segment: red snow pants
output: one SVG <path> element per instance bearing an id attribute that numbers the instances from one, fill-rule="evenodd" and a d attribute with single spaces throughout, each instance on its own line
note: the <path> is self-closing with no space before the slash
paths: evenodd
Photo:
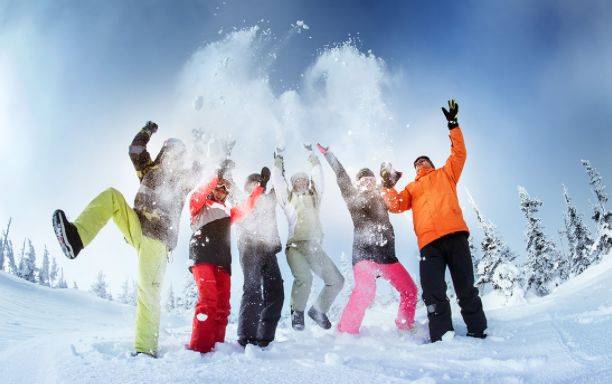
<path id="1" fill-rule="evenodd" d="M 192 332 L 189 349 L 205 353 L 212 350 L 216 342 L 224 342 L 227 323 L 230 312 L 230 283 L 231 281 L 229 273 L 222 268 L 216 265 L 203 263 L 192 266 L 192 271 L 198 290 L 198 301 L 195 308 L 195 312 L 193 320 Z"/>
<path id="2" fill-rule="evenodd" d="M 407 330 L 413 327 L 416 303 L 417 299 L 417 288 L 411 277 L 405 268 L 398 262 L 391 264 L 381 264 L 366 260 L 356 263 L 353 268 L 355 284 L 348 302 L 342 314 L 338 327 L 339 332 L 344 332 L 358 334 L 367 308 L 374 299 L 376 291 L 376 280 L 379 276 L 385 278 L 400 293 L 400 300 L 396 322 L 397 328 L 401 330 Z"/>

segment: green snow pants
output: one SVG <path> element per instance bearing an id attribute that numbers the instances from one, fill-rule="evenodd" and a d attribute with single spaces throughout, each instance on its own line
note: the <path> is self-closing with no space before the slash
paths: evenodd
<path id="1" fill-rule="evenodd" d="M 84 246 L 88 245 L 111 218 L 122 233 L 128 243 L 138 251 L 139 273 L 137 283 L 138 292 L 137 297 L 135 351 L 155 355 L 158 350 L 158 342 L 160 318 L 160 301 L 161 287 L 168 259 L 168 250 L 165 244 L 158 240 L 143 235 L 139 218 L 134 210 L 129 206 L 120 192 L 113 188 L 109 188 L 94 198 L 74 222 Z"/>
<path id="2" fill-rule="evenodd" d="M 344 279 L 336 266 L 322 248 L 318 241 L 293 241 L 288 244 L 286 248 L 286 254 L 288 263 L 294 277 L 291 298 L 291 308 L 296 311 L 305 311 L 306 304 L 311 291 L 312 281 L 312 272 L 322 279 L 325 285 L 314 304 L 314 308 L 324 313 L 328 312 L 333 302 L 341 290 L 344 284 Z"/>

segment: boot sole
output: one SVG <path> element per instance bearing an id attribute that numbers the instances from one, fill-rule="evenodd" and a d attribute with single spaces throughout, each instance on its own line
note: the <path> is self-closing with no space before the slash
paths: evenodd
<path id="1" fill-rule="evenodd" d="M 75 257 L 72 246 L 66 241 L 67 235 L 65 229 L 65 224 L 61 214 L 60 215 L 59 210 L 54 212 L 52 219 L 54 231 L 61 247 L 66 257 L 70 259 L 75 259 Z"/>

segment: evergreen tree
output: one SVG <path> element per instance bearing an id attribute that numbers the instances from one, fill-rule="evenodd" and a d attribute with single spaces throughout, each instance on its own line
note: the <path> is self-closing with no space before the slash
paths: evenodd
<path id="1" fill-rule="evenodd" d="M 79 289 L 77 284 L 76 281 L 73 281 L 73 285 L 72 289 L 78 290 Z"/>
<path id="2" fill-rule="evenodd" d="M 61 268 L 59 277 L 57 281 L 56 288 L 63 289 L 69 288 L 68 287 L 66 280 L 64 278 L 63 268 Z"/>
<path id="3" fill-rule="evenodd" d="M 189 274 L 184 286 L 183 293 L 180 299 L 180 307 L 187 310 L 193 310 L 198 300 L 198 290 L 192 275 Z"/>
<path id="4" fill-rule="evenodd" d="M 11 240 L 7 238 L 5 239 L 4 248 L 5 255 L 7 262 L 7 271 L 12 274 L 18 276 L 19 274 L 19 269 L 15 261 L 14 253 L 14 249 L 13 245 L 12 240 Z"/>
<path id="5" fill-rule="evenodd" d="M 12 219 L 9 219 L 6 229 L 2 234 L 0 238 L 0 270 L 5 270 L 5 259 L 8 252 L 9 241 L 8 237 L 10 229 L 10 227 Z"/>
<path id="6" fill-rule="evenodd" d="M 596 230 L 594 242 L 591 251 L 591 259 L 592 263 L 597 263 L 605 256 L 609 254 L 612 247 L 612 212 L 606 208 L 608 198 L 602 178 L 594 167 L 586 160 L 581 160 L 582 163 L 587 173 L 591 187 L 596 198 L 596 202 L 592 204 L 594 213 L 592 218 L 595 222 L 595 226 Z"/>
<path id="7" fill-rule="evenodd" d="M 135 285 L 132 279 L 126 279 L 122 284 L 120 293 L 117 298 L 117 302 L 118 301 L 124 304 L 131 305 L 136 305 Z"/>
<path id="8" fill-rule="evenodd" d="M 527 257 L 527 288 L 534 291 L 537 295 L 542 296 L 549 294 L 552 288 L 561 282 L 561 271 L 566 267 L 562 258 L 555 245 L 544 233 L 540 218 L 536 216 L 542 203 L 540 200 L 530 197 L 525 188 L 519 186 L 520 205 L 527 222 L 525 233 Z"/>
<path id="9" fill-rule="evenodd" d="M 105 280 L 105 274 L 100 270 L 95 280 L 90 289 L 90 291 L 99 297 L 105 299 L 110 300 L 112 297 L 109 292 L 108 286 Z"/>
<path id="10" fill-rule="evenodd" d="M 592 254 L 591 250 L 593 246 L 594 242 L 589 230 L 584 223 L 582 218 L 568 193 L 567 188 L 563 184 L 563 193 L 565 205 L 565 210 L 564 219 L 565 229 L 563 232 L 566 237 L 568 244 L 570 266 L 569 271 L 571 275 L 577 275 L 583 272 L 593 261 L 591 258 Z"/>
<path id="11" fill-rule="evenodd" d="M 174 295 L 173 288 L 172 284 L 170 284 L 168 291 L 166 300 L 165 304 L 165 308 L 167 312 L 173 312 L 177 307 L 177 303 L 176 299 Z"/>
<path id="12" fill-rule="evenodd" d="M 57 263 L 55 257 L 51 257 L 51 263 L 49 271 L 49 285 L 54 288 L 57 287 L 58 269 Z"/>
<path id="13" fill-rule="evenodd" d="M 49 255 L 47 247 L 45 246 L 43 253 L 43 259 L 42 264 L 39 270 L 38 277 L 38 282 L 40 285 L 47 286 L 51 286 L 50 283 L 50 278 L 49 276 L 50 272 L 50 268 Z"/>
<path id="14" fill-rule="evenodd" d="M 517 257 L 511 250 L 498 233 L 494 224 L 483 216 L 477 206 L 472 196 L 468 193 L 468 197 L 477 217 L 479 225 L 483 232 L 483 237 L 481 243 L 482 256 L 477 265 L 477 274 L 478 278 L 476 284 L 482 291 L 488 283 L 496 291 L 500 292 L 507 298 L 521 293 L 522 280 L 520 272 L 513 262 Z"/>
<path id="15" fill-rule="evenodd" d="M 25 242 L 22 251 L 22 256 L 20 261 L 19 272 L 19 276 L 23 279 L 35 283 L 37 279 L 36 276 L 37 271 L 36 262 L 36 253 L 32 242 L 28 238 L 27 243 L 27 252 Z"/>

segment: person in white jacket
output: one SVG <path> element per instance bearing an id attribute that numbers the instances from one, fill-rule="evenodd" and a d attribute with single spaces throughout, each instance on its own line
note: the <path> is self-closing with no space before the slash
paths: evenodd
<path id="1" fill-rule="evenodd" d="M 325 284 L 316 301 L 308 311 L 308 315 L 320 326 L 325 329 L 331 328 L 331 323 L 326 314 L 343 287 L 344 279 L 337 267 L 325 252 L 321 245 L 323 237 L 322 227 L 319 217 L 319 210 L 324 184 L 322 169 L 319 159 L 313 152 L 310 145 L 304 145 L 308 152 L 308 160 L 311 166 L 310 174 L 302 172 L 292 175 L 289 187 L 284 175 L 284 160 L 282 154 L 277 151 L 275 155 L 275 164 L 271 178 L 278 201 L 285 213 L 288 223 L 289 231 L 286 249 L 287 260 L 294 278 L 291 297 L 291 305 L 292 325 L 295 330 L 303 330 L 305 326 L 304 321 L 304 313 L 312 284 L 312 272 L 322 279 Z"/>

